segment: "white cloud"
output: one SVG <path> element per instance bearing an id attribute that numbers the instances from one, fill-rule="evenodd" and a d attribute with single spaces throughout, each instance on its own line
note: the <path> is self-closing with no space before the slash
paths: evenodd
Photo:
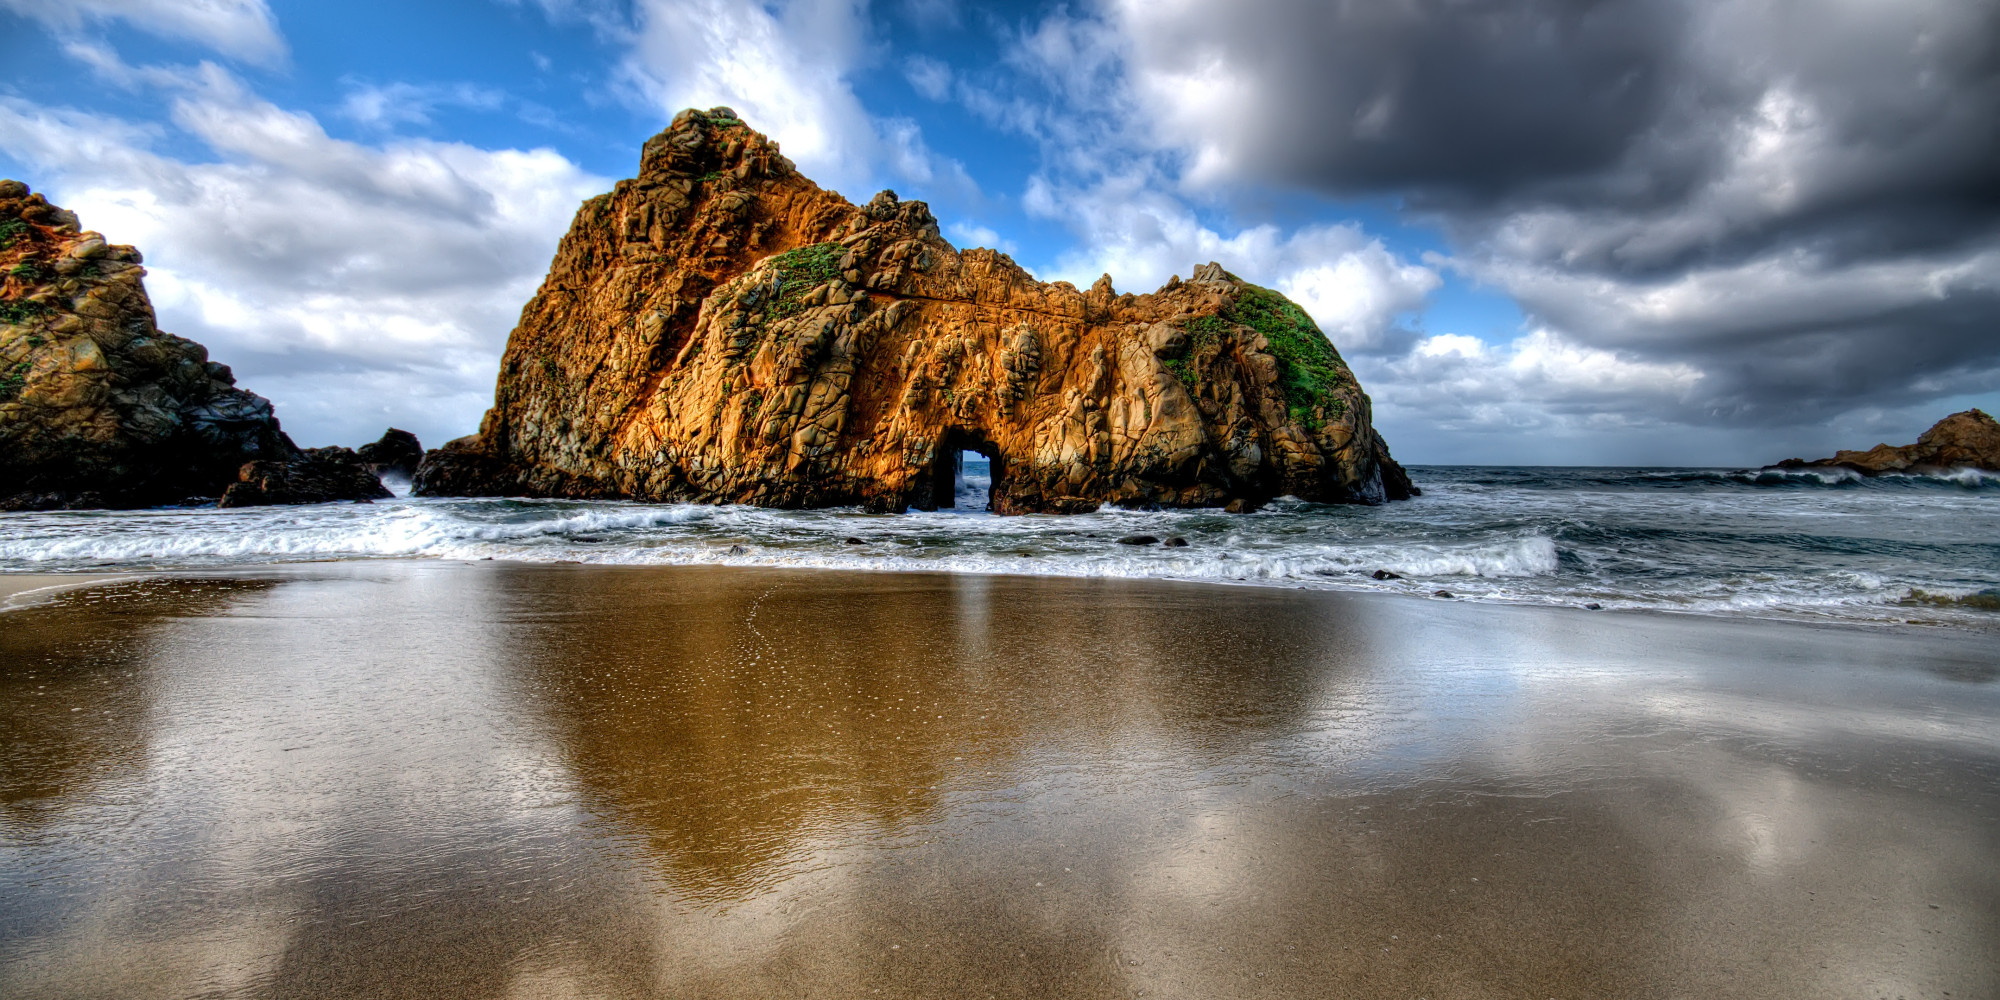
<path id="1" fill-rule="evenodd" d="M 949 96 L 953 80 L 952 70 L 948 65 L 938 60 L 919 55 L 912 57 L 904 63 L 904 76 L 917 92 L 934 101 L 942 101 Z"/>
<path id="2" fill-rule="evenodd" d="M 0 0 L 0 7 L 35 20 L 56 31 L 69 34 L 90 25 L 119 19 L 142 31 L 160 36 L 203 44 L 224 55 L 261 65 L 274 65 L 284 61 L 287 49 L 265 0 Z"/>
<path id="3" fill-rule="evenodd" d="M 1434 427 L 1455 430 L 1538 430 L 1564 432 L 1620 427 L 1653 421 L 1637 414 L 1675 409 L 1687 403 L 1703 375 L 1694 366 L 1643 361 L 1576 343 L 1549 329 L 1536 329 L 1499 347 L 1463 334 L 1443 334 L 1422 338 L 1403 357 L 1356 362 L 1384 421 L 1420 420 Z"/>
<path id="4" fill-rule="evenodd" d="M 1137 170 L 1087 189 L 1060 188 L 1038 176 L 1023 198 L 1029 212 L 1068 223 L 1077 235 L 1078 248 L 1060 257 L 1050 274 L 1081 286 L 1108 272 L 1123 291 L 1150 291 L 1175 274 L 1187 275 L 1195 265 L 1214 260 L 1245 279 L 1280 290 L 1303 306 L 1342 351 L 1369 351 L 1389 347 L 1397 317 L 1420 309 L 1442 280 L 1435 270 L 1402 260 L 1355 224 L 1320 224 L 1285 232 L 1273 225 L 1252 226 L 1227 235 L 1202 223 L 1184 200 L 1160 188 L 1157 178 Z"/>
<path id="5" fill-rule="evenodd" d="M 754 127 L 772 137 L 809 177 L 862 201 L 887 174 L 923 184 L 942 174 L 961 187 L 971 185 L 963 170 L 933 158 L 909 122 L 875 119 L 865 110 L 849 83 L 849 76 L 872 57 L 863 0 L 795 0 L 771 4 L 747 4 L 721 0 L 639 0 L 623 42 L 630 47 L 624 71 L 635 88 L 664 115 L 689 107 L 730 106 Z"/>
<path id="6" fill-rule="evenodd" d="M 990 227 L 964 222 L 953 222 L 944 226 L 944 230 L 954 244 L 961 248 L 991 248 L 1011 255 L 1018 252 L 1017 246 Z"/>
<path id="7" fill-rule="evenodd" d="M 418 85 L 396 82 L 385 85 L 359 84 L 352 86 L 341 105 L 341 115 L 357 123 L 378 127 L 389 127 L 399 124 L 429 124 L 431 112 L 440 107 L 451 106 L 491 111 L 501 108 L 506 103 L 506 95 L 500 90 L 463 83 Z"/>
<path id="8" fill-rule="evenodd" d="M 208 66 L 168 76 L 181 81 L 171 120 L 214 152 L 220 162 L 189 162 L 156 152 L 162 129 L 13 99 L 0 100 L 0 145 L 39 171 L 50 198 L 78 212 L 86 226 L 142 248 L 161 327 L 205 343 L 215 359 L 234 367 L 243 386 L 273 398 L 287 429 L 304 444 L 354 443 L 373 438 L 388 421 L 416 431 L 431 444 L 472 430 L 489 399 L 501 349 L 520 307 L 532 293 L 579 201 L 610 186 L 551 150 L 486 150 L 459 143 L 407 140 L 372 146 L 331 138 L 310 115 L 283 109 L 250 94 L 228 73 Z"/>

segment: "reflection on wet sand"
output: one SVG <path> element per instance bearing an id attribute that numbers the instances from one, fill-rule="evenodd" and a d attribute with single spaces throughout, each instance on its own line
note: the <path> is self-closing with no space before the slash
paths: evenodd
<path id="1" fill-rule="evenodd" d="M 646 573 L 611 573 L 584 592 L 552 593 L 531 575 L 516 598 L 537 624 L 510 646 L 509 667 L 525 702 L 542 706 L 562 753 L 594 805 L 628 819 L 652 838 L 665 880 L 685 897 L 726 904 L 788 878 L 799 846 L 853 823 L 891 832 L 934 820 L 946 790 L 1008 789 L 1021 782 L 1108 767 L 1204 767 L 1264 736 L 1295 729 L 1308 713 L 1313 685 L 1351 670 L 1336 623 L 1321 631 L 1325 644 L 1271 644 L 1232 625 L 1203 629 L 1200 591 L 1126 592 L 1093 584 L 1051 584 L 1040 599 L 990 603 L 988 578 L 868 578 L 864 590 L 823 588 L 809 575 L 761 577 L 758 586 L 661 589 Z M 1047 776 L 1019 772 L 1054 753 L 1069 758 Z"/>
<path id="2" fill-rule="evenodd" d="M 372 563 L 311 567 L 15 612 L 0 630 L 0 683 L 33 753 L 9 764 L 0 839 L 0 992 L 10 996 L 1431 996 L 1978 996 L 2000 992 L 1992 941 L 2000 937 L 2000 704 L 1984 636 L 1586 614 L 1297 592 L 1096 581 L 639 568 Z M 16 705 L 59 667 L 66 697 L 112 713 L 64 722 Z"/>
<path id="3" fill-rule="evenodd" d="M 6 753 L 0 756 L 0 809 L 7 812 L 9 827 L 33 828 L 43 820 L 46 806 L 91 798 L 102 785 L 145 766 L 149 709 L 156 682 L 148 633 L 153 620 L 170 613 L 207 614 L 237 595 L 263 589 L 267 584 L 238 580 L 157 580 L 81 586 L 60 596 L 61 611 L 23 610 L 6 616 L 5 666 L 0 671 L 0 731 L 6 734 Z M 41 589 L 54 590 L 47 577 L 40 577 Z"/>

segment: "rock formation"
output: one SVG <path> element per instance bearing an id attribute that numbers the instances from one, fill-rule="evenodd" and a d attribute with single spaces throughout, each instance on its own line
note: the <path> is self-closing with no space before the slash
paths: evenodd
<path id="1" fill-rule="evenodd" d="M 1253 508 L 1280 494 L 1327 502 L 1377 503 L 1416 492 L 1370 423 L 1370 401 L 1332 345 L 1297 305 L 1209 264 L 1149 295 L 1117 294 L 1107 276 L 1088 289 L 1037 281 L 1001 252 L 948 245 L 925 204 L 883 192 L 861 208 L 801 177 L 773 143 L 722 108 L 685 112 L 643 148 L 639 176 L 584 204 L 508 343 L 493 406 L 477 433 L 426 455 L 416 493 L 679 499 L 794 507 L 858 504 L 877 512 L 952 504 L 952 473 L 962 449 L 991 457 L 997 512 L 1087 511 L 1101 504 Z"/>
<path id="2" fill-rule="evenodd" d="M 224 490 L 218 505 L 225 508 L 276 505 L 312 504 L 336 500 L 370 501 L 393 496 L 361 456 L 353 449 L 335 446 L 309 449 L 283 460 L 260 460 L 247 463 L 239 470 L 237 480 Z"/>
<path id="3" fill-rule="evenodd" d="M 1869 476 L 1887 473 L 1926 473 L 1965 468 L 2000 471 L 2000 422 L 1979 409 L 1971 409 L 1947 416 L 1921 435 L 1915 444 L 1897 447 L 1881 443 L 1868 451 L 1840 450 L 1831 458 L 1808 461 L 1796 458 L 1782 460 L 1773 468 L 1846 468 Z"/>
<path id="4" fill-rule="evenodd" d="M 375 442 L 361 446 L 357 451 L 358 459 L 368 471 L 378 476 L 396 476 L 406 480 L 413 478 L 425 452 L 417 437 L 410 432 L 392 427 L 386 430 L 383 436 Z"/>
<path id="5" fill-rule="evenodd" d="M 203 345 L 160 331 L 142 283 L 141 255 L 131 246 L 111 245 L 98 233 L 81 231 L 76 216 L 47 202 L 18 181 L 0 181 L 0 510 L 140 506 L 213 500 L 243 475 L 245 464 L 309 462 L 281 430 L 268 400 L 235 386 L 229 367 L 209 360 Z M 357 488 L 306 500 L 349 499 L 364 495 Z"/>

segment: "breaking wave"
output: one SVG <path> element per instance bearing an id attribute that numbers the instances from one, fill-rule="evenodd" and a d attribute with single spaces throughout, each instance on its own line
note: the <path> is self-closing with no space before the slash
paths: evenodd
<path id="1" fill-rule="evenodd" d="M 1909 594 L 1972 595 L 2000 586 L 2000 495 L 1990 474 L 1844 479 L 1844 470 L 1669 470 L 1416 468 L 1424 497 L 1380 507 L 1331 507 L 1286 500 L 1249 516 L 1207 511 L 1102 511 L 1089 515 L 998 517 L 983 512 L 984 470 L 969 462 L 962 508 L 937 512 L 871 516 L 855 510 L 777 511 L 749 507 L 488 499 L 395 499 L 374 504 L 223 510 L 33 513 L 0 516 L 0 571 L 148 571 L 329 559 L 413 558 L 685 565 L 702 564 L 1142 578 L 1431 594 L 1436 589 L 1474 600 L 1873 620 L 1992 621 L 1981 602 L 1910 601 Z M 1184 546 L 1120 544 L 1138 534 L 1186 541 Z"/>

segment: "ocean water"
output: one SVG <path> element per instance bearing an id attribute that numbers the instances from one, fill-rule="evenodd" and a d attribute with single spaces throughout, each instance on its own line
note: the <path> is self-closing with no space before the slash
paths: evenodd
<path id="1" fill-rule="evenodd" d="M 2000 477 L 1969 470 L 1946 476 L 1865 478 L 1837 471 L 1777 473 L 1757 470 L 1414 467 L 1422 498 L 1378 507 L 1323 506 L 1284 499 L 1255 514 L 1107 509 L 1091 515 L 997 517 L 986 512 L 987 465 L 968 458 L 956 509 L 873 516 L 855 510 L 779 511 L 734 506 L 535 500 L 401 498 L 376 503 L 234 510 L 190 509 L 0 514 L 0 572 L 148 571 L 336 559 L 420 558 L 626 564 L 712 564 L 1170 579 L 1251 585 L 1396 592 L 1464 600 L 1852 621 L 2000 625 L 1987 594 L 2000 587 Z M 1120 544 L 1135 534 L 1185 538 L 1185 547 Z"/>

